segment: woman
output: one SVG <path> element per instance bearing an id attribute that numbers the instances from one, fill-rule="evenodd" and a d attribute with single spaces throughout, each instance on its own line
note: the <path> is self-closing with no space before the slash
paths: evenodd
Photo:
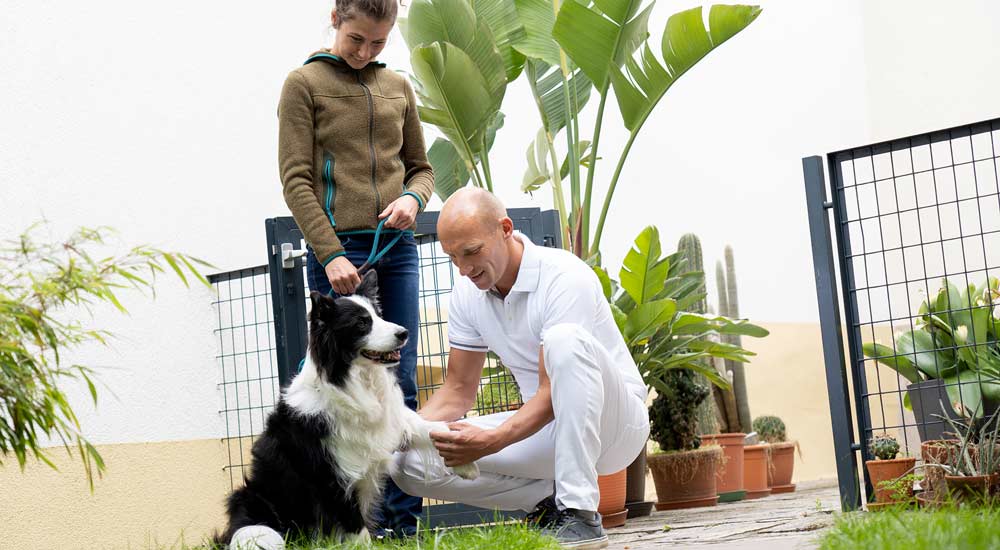
<path id="1" fill-rule="evenodd" d="M 279 165 L 285 199 L 308 244 L 307 275 L 310 290 L 350 295 L 361 281 L 357 268 L 368 259 L 379 222 L 385 219 L 380 248 L 402 231 L 402 238 L 372 266 L 378 274 L 383 317 L 408 329 L 410 338 L 403 350 L 397 376 L 407 404 L 414 411 L 417 405 L 415 371 L 418 328 L 418 257 L 412 230 L 417 212 L 428 202 L 434 187 L 433 172 L 427 160 L 415 95 L 407 78 L 376 62 L 396 21 L 397 0 L 337 0 L 330 18 L 336 33 L 332 47 L 311 54 L 303 66 L 291 72 L 285 82 L 279 105 Z M 403 494 L 390 480 L 384 505 L 385 523 L 396 534 L 413 534 L 422 500 Z"/>

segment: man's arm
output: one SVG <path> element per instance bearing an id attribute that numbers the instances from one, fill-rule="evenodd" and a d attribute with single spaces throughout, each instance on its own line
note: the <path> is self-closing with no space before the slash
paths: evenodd
<path id="1" fill-rule="evenodd" d="M 551 391 L 550 382 L 544 364 L 544 348 L 540 348 L 538 362 L 539 369 L 538 373 L 539 381 L 538 389 L 534 396 L 526 403 L 510 418 L 494 430 L 493 452 L 497 451 L 532 435 L 554 419 L 554 414 L 551 399 Z"/>
<path id="2" fill-rule="evenodd" d="M 485 363 L 486 352 L 474 352 L 451 347 L 447 364 L 447 373 L 443 385 L 435 391 L 431 397 L 417 413 L 426 420 L 437 421 L 453 421 L 460 418 L 473 407 Z"/>
<path id="3" fill-rule="evenodd" d="M 459 421 L 449 425 L 450 432 L 432 432 L 430 435 L 447 466 L 452 467 L 469 463 L 487 455 L 492 454 L 537 432 L 554 418 L 551 400 L 550 382 L 544 367 L 543 349 L 539 349 L 539 386 L 535 395 L 512 416 L 496 429 L 486 430 Z"/>

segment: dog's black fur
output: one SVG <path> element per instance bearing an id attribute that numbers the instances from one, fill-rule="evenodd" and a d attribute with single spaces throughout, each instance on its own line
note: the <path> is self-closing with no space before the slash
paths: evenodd
<path id="1" fill-rule="evenodd" d="M 334 533 L 360 533 L 366 526 L 359 503 L 352 491 L 347 491 L 337 475 L 336 458 L 331 456 L 323 442 L 334 431 L 328 416 L 320 415 L 303 416 L 287 404 L 284 395 L 268 418 L 264 432 L 252 447 L 252 466 L 244 486 L 231 493 L 227 505 L 229 527 L 214 540 L 218 544 L 228 544 L 235 532 L 246 525 L 266 525 L 284 536 L 328 536 Z M 372 327 L 372 318 L 367 309 L 346 298 L 335 299 L 313 292 L 311 298 L 309 354 L 320 375 L 335 386 L 343 388 L 353 362 L 359 355 L 361 343 Z M 377 282 L 373 276 L 365 278 L 357 293 L 368 298 L 377 310 Z"/>

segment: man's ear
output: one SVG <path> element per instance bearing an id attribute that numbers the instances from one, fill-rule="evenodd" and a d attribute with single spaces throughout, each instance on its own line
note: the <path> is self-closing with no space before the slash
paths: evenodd
<path id="1" fill-rule="evenodd" d="M 377 304 L 379 295 L 377 275 L 374 269 L 366 271 L 361 282 L 355 291 L 355 294 L 366 298 L 373 304 Z"/>

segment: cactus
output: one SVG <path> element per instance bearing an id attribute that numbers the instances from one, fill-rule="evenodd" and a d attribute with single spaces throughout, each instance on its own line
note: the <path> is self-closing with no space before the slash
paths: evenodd
<path id="1" fill-rule="evenodd" d="M 658 394 L 649 408 L 650 424 L 650 438 L 657 443 L 662 451 L 680 451 L 697 449 L 700 445 L 694 413 L 710 394 L 708 387 L 697 383 L 693 372 L 687 369 L 676 369 L 668 371 L 663 380 L 666 392 Z"/>
<path id="2" fill-rule="evenodd" d="M 870 449 L 872 454 L 879 460 L 890 460 L 895 459 L 899 452 L 900 448 L 898 441 L 893 436 L 886 434 L 874 436 L 870 443 Z"/>
<path id="3" fill-rule="evenodd" d="M 761 440 L 768 443 L 782 443 L 787 441 L 786 427 L 783 421 L 777 416 L 760 416 L 753 420 L 752 426 L 753 431 L 757 432 Z"/>
<path id="4" fill-rule="evenodd" d="M 685 271 L 689 272 L 694 271 L 701 272 L 699 288 L 696 292 L 706 293 L 706 288 L 701 244 L 699 239 L 695 234 L 689 233 L 682 236 L 678 244 L 678 251 L 686 261 Z M 696 412 L 697 424 L 697 433 L 701 435 L 718 433 L 719 427 L 714 399 L 703 399 Z M 707 295 L 689 308 L 692 313 L 707 314 Z M 694 382 L 710 389 L 712 385 L 703 375 L 695 375 Z"/>
<path id="5" fill-rule="evenodd" d="M 739 319 L 738 299 L 735 276 L 735 268 L 732 247 L 728 245 L 725 250 L 725 274 L 721 262 L 717 264 L 717 285 L 719 297 L 719 314 L 734 319 Z M 726 371 L 732 374 L 732 392 L 735 403 L 738 422 L 736 426 L 730 424 L 729 431 L 749 432 L 752 428 L 751 417 L 748 400 L 744 367 L 742 363 L 726 359 L 725 364 Z M 741 337 L 737 335 L 723 335 L 723 343 L 741 346 Z M 730 411 L 727 410 L 727 416 L 731 416 Z"/>

